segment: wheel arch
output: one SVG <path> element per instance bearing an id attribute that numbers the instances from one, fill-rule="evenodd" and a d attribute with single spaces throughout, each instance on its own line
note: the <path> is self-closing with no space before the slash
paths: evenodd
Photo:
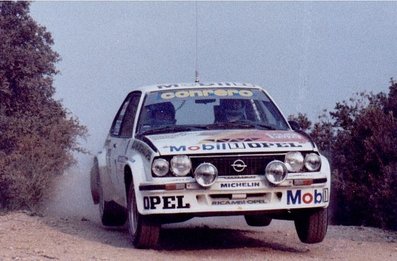
<path id="1" fill-rule="evenodd" d="M 129 189 L 132 183 L 134 185 L 135 193 L 138 199 L 138 209 L 142 208 L 142 204 L 139 189 L 139 185 L 147 180 L 146 173 L 149 169 L 149 162 L 146 162 L 140 155 L 136 155 L 130 158 L 124 166 L 124 175 L 123 179 L 124 183 L 124 188 L 125 206 L 129 205 L 128 204 L 128 197 Z"/>

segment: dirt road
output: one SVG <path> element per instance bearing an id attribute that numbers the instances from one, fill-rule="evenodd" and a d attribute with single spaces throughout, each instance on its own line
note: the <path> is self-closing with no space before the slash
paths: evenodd
<path id="1" fill-rule="evenodd" d="M 97 220 L 90 220 L 84 217 L 29 216 L 29 213 L 15 212 L 6 214 L 0 215 L 0 260 L 197 260 L 201 259 L 208 260 L 361 260 L 397 260 L 397 233 L 370 228 L 331 226 L 324 242 L 313 245 L 307 245 L 299 242 L 291 222 L 275 221 L 267 228 L 252 228 L 245 225 L 243 218 L 237 217 L 196 219 L 183 223 L 164 226 L 160 239 L 160 245 L 158 250 L 142 250 L 134 249 L 130 244 L 126 228 L 111 229 L 102 227 Z"/>
<path id="2" fill-rule="evenodd" d="M 360 261 L 379 260 L 397 260 L 397 232 L 387 232 L 372 228 L 330 226 L 326 239 L 320 244 L 311 245 L 301 244 L 290 221 L 273 221 L 268 227 L 256 228 L 247 226 L 242 217 L 224 217 L 193 219 L 188 222 L 163 226 L 158 250 L 141 250 L 132 248 L 126 228 L 106 229 L 99 223 L 97 207 L 92 204 L 89 189 L 89 164 L 81 164 L 59 178 L 53 194 L 47 195 L 49 199 L 42 212 L 43 216 L 32 216 L 28 213 L 16 212 L 0 215 L 0 260 L 173 260 L 317 260 L 356 260 Z"/>

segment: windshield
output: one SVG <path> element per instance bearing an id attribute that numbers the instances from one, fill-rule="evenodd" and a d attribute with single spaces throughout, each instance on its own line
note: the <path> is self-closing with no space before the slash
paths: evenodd
<path id="1" fill-rule="evenodd" d="M 287 130 L 288 126 L 280 112 L 265 93 L 257 89 L 240 88 L 216 88 L 212 89 L 204 88 L 184 89 L 150 92 L 146 97 L 140 114 L 137 132 L 140 134 L 145 134 L 178 131 L 186 131 L 202 129 L 255 128 L 260 129 L 283 130 Z"/>

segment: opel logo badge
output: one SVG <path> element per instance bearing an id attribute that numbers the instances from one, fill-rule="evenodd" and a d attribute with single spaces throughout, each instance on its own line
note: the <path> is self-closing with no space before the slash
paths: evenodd
<path id="1" fill-rule="evenodd" d="M 247 166 L 244 162 L 243 160 L 239 159 L 235 160 L 231 165 L 236 172 L 240 172 L 244 171 Z"/>

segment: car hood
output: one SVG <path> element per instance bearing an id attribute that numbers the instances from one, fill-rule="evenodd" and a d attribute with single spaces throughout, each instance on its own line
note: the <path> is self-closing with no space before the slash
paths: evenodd
<path id="1" fill-rule="evenodd" d="M 146 137 L 158 150 L 162 155 L 190 154 L 237 153 L 266 152 L 304 151 L 315 149 L 313 144 L 308 138 L 303 135 L 293 131 L 267 130 L 248 130 L 222 130 L 206 131 L 184 132 L 165 134 L 148 135 Z"/>

